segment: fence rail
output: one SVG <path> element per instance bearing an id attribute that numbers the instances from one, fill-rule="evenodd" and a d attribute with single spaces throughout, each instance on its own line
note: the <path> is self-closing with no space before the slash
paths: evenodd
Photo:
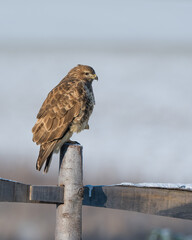
<path id="1" fill-rule="evenodd" d="M 192 219 L 192 185 L 188 184 L 137 184 L 127 183 L 108 186 L 93 186 L 89 185 L 82 187 L 82 147 L 76 144 L 74 145 L 64 145 L 60 155 L 60 169 L 58 186 L 35 186 L 0 178 L 0 202 L 12 202 L 57 204 L 56 229 L 56 240 L 67 239 L 81 239 L 81 211 L 82 205 L 125 210 L 177 218 L 186 219 Z M 75 227 L 71 230 L 71 224 Z"/>
<path id="2" fill-rule="evenodd" d="M 100 186 L 94 186 L 92 189 L 91 198 L 89 192 L 89 188 L 84 187 L 84 195 L 83 204 L 90 206 L 110 208 L 117 209 L 126 210 L 156 215 L 185 219 L 192 219 L 192 191 L 180 189 L 176 184 L 174 188 L 170 188 L 152 187 L 147 185 L 139 187 L 133 185 L 129 186 L 129 185 Z M 159 186 L 159 184 L 156 185 Z"/>
<path id="3" fill-rule="evenodd" d="M 0 202 L 13 202 L 34 203 L 49 203 L 56 204 L 63 203 L 64 187 L 54 186 L 37 186 L 29 185 L 5 179 L 0 179 Z"/>
<path id="4" fill-rule="evenodd" d="M 88 206 L 108 208 L 125 210 L 157 215 L 165 216 L 184 219 L 192 219 L 192 191 L 188 185 L 171 184 L 171 186 L 164 184 L 147 184 L 125 184 L 120 185 L 102 186 L 93 186 L 89 185 L 84 187 L 83 200 L 82 204 Z M 62 204 L 64 203 L 64 186 L 39 186 L 29 185 L 5 179 L 0 179 L 0 202 L 12 202 L 35 203 Z"/>

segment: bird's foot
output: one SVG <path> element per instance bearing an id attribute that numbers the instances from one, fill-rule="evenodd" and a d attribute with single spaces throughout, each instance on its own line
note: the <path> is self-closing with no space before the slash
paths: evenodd
<path id="1" fill-rule="evenodd" d="M 65 143 L 70 144 L 76 144 L 81 145 L 76 141 L 69 140 Z"/>

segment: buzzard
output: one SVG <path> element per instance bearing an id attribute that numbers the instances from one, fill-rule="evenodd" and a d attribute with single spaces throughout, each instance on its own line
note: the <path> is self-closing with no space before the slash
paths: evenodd
<path id="1" fill-rule="evenodd" d="M 43 103 L 37 116 L 37 121 L 32 129 L 33 137 L 33 141 L 38 145 L 40 145 L 39 155 L 36 164 L 36 169 L 40 171 L 45 161 L 46 161 L 45 165 L 44 172 L 48 172 L 51 161 L 52 155 L 54 151 L 58 152 L 61 147 L 65 142 L 69 142 L 71 137 L 74 132 L 79 132 L 85 129 L 89 129 L 88 121 L 93 109 L 95 102 L 92 86 L 92 82 L 94 79 L 99 80 L 93 68 L 89 66 L 79 64 L 75 67 L 69 71 L 69 72 L 60 82 L 57 86 L 50 91 L 47 97 Z"/>

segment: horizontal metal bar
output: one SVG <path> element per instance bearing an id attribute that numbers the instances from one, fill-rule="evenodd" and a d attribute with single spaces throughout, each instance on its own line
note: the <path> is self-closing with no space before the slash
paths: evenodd
<path id="1" fill-rule="evenodd" d="M 64 191 L 64 187 L 54 186 L 30 186 L 30 189 L 29 200 L 34 203 L 47 203 L 58 204 L 63 203 Z"/>

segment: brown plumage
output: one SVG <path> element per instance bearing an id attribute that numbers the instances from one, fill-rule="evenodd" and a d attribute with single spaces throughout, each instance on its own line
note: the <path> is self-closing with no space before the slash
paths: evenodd
<path id="1" fill-rule="evenodd" d="M 89 66 L 83 65 L 79 65 L 73 68 L 54 89 L 51 90 L 44 102 L 37 116 L 37 121 L 32 130 L 33 136 L 33 141 L 38 145 L 40 145 L 40 149 L 39 154 L 36 165 L 36 169 L 40 171 L 44 162 L 46 161 L 44 172 L 48 172 L 51 160 L 52 155 L 54 151 L 58 151 L 65 142 L 70 141 L 70 138 L 74 132 L 79 132 L 83 130 L 89 128 L 88 123 L 89 118 L 92 112 L 95 102 L 92 87 L 92 82 L 94 79 L 98 79 L 95 73 L 94 69 Z"/>

